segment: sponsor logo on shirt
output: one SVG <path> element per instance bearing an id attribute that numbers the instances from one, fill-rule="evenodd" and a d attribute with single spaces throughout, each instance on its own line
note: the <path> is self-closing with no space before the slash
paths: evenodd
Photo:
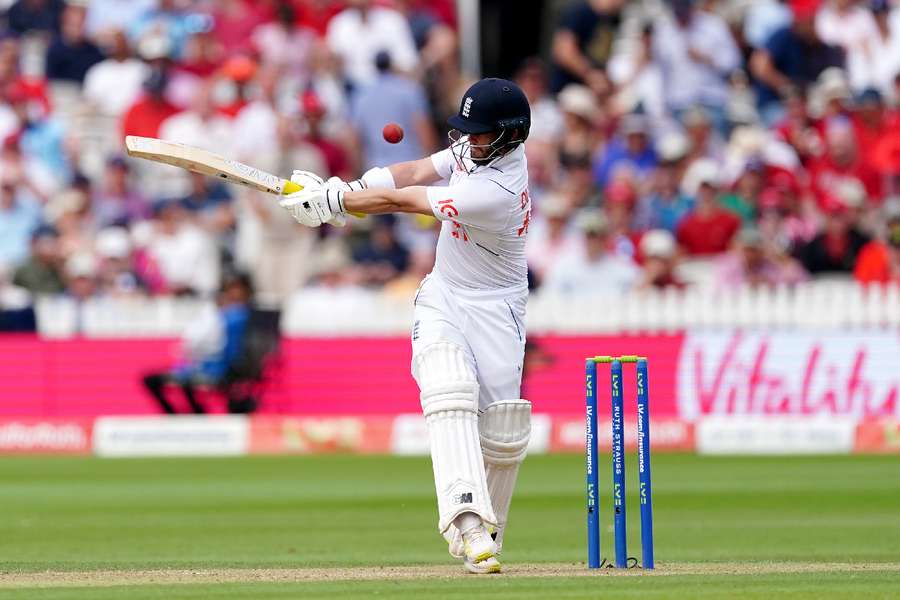
<path id="1" fill-rule="evenodd" d="M 446 199 L 438 202 L 440 212 L 449 218 L 454 226 L 454 230 L 450 234 L 457 239 L 461 239 L 465 242 L 468 242 L 468 237 L 464 227 L 457 221 L 455 219 L 459 214 L 459 210 L 453 205 L 453 199 Z"/>

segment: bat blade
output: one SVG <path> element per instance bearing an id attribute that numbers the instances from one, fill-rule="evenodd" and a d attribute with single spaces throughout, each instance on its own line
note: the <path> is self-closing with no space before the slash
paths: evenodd
<path id="1" fill-rule="evenodd" d="M 125 142 L 128 155 L 181 168 L 193 172 L 223 179 L 229 182 L 276 195 L 290 194 L 301 191 L 304 186 L 257 168 L 219 155 L 215 153 L 185 144 L 153 138 L 137 136 L 126 136 Z M 361 213 L 349 213 L 360 218 L 366 216 Z"/>
<path id="2" fill-rule="evenodd" d="M 131 156 L 174 166 L 194 172 L 220 178 L 235 184 L 278 195 L 303 190 L 301 186 L 262 170 L 202 149 L 179 143 L 153 138 L 134 136 L 126 136 L 126 152 Z"/>

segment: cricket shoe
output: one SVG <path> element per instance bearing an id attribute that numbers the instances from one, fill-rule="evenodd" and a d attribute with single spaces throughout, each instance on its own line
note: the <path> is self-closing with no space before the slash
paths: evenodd
<path id="1" fill-rule="evenodd" d="M 467 556 L 463 561 L 465 567 L 470 573 L 477 574 L 493 574 L 501 572 L 501 564 L 495 555 L 484 560 L 476 562 L 470 561 Z"/>
<path id="2" fill-rule="evenodd" d="M 494 540 L 484 525 L 480 524 L 466 530 L 462 534 L 465 557 L 466 562 L 470 562 L 476 565 L 489 559 L 496 559 L 498 548 Z"/>

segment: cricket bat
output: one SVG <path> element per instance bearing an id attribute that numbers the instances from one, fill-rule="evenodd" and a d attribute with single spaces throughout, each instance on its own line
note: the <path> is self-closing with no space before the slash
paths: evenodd
<path id="1" fill-rule="evenodd" d="M 272 194 L 283 195 L 294 193 L 304 189 L 301 185 L 262 170 L 202 149 L 179 143 L 160 139 L 136 136 L 126 136 L 125 142 L 128 155 L 185 169 L 189 171 L 223 179 L 229 182 Z M 363 217 L 363 214 L 353 213 L 354 216 Z"/>

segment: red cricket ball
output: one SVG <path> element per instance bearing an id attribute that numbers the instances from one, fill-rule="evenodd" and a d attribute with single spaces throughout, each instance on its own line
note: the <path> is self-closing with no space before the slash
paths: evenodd
<path id="1" fill-rule="evenodd" d="M 388 143 L 395 144 L 400 142 L 404 136 L 404 132 L 402 128 L 399 124 L 392 122 L 384 126 L 383 131 L 383 137 Z"/>

